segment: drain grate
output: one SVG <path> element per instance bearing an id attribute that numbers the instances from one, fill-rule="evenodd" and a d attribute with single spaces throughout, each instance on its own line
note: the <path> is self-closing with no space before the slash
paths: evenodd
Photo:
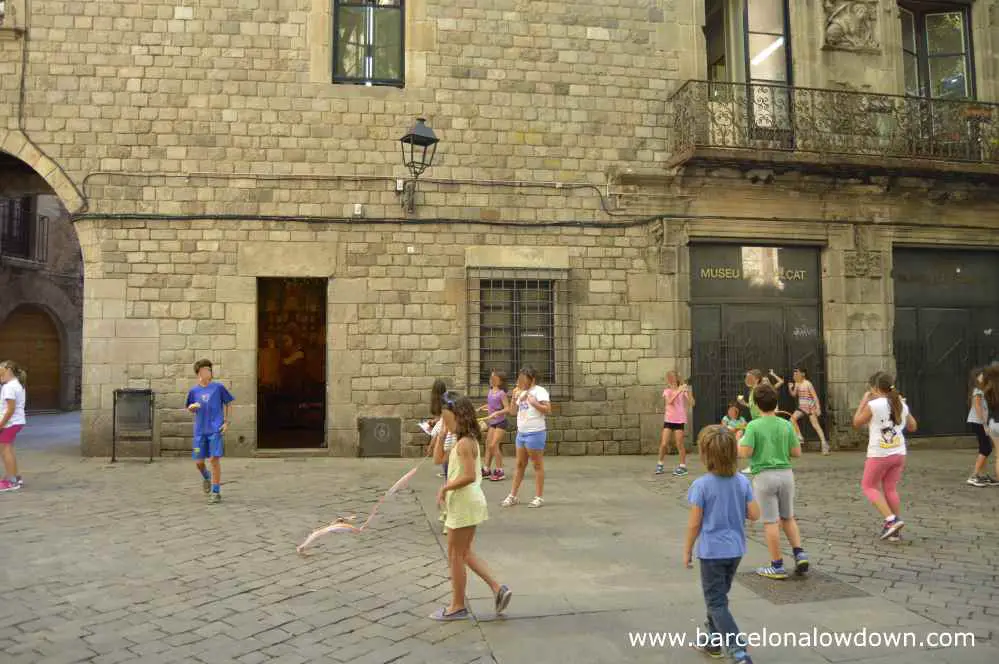
<path id="1" fill-rule="evenodd" d="M 814 571 L 803 577 L 794 576 L 782 581 L 767 579 L 751 572 L 736 575 L 736 581 L 760 597 L 778 605 L 816 602 L 863 597 L 868 597 L 869 593 L 841 581 L 825 573 Z"/>

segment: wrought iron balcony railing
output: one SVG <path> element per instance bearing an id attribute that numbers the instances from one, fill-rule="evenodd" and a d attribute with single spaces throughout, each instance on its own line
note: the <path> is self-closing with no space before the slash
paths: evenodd
<path id="1" fill-rule="evenodd" d="M 752 160 L 763 160 L 781 152 L 793 153 L 795 161 L 878 163 L 883 159 L 915 166 L 914 159 L 925 169 L 941 168 L 929 162 L 944 162 L 993 171 L 999 164 L 999 104 L 962 100 L 930 99 L 848 91 L 792 87 L 780 85 L 688 81 L 670 97 L 673 115 L 672 152 L 674 165 L 699 157 L 733 159 L 733 153 L 750 150 L 760 154 Z"/>
<path id="2" fill-rule="evenodd" d="M 48 218 L 43 215 L 36 215 L 31 197 L 12 199 L 0 199 L 0 258 L 12 258 L 33 263 L 45 263 L 48 258 Z"/>

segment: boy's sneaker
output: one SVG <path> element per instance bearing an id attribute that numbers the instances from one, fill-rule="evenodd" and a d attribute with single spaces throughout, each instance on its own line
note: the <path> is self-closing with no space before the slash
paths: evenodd
<path id="1" fill-rule="evenodd" d="M 999 486 L 999 481 L 987 474 L 980 477 L 990 486 Z M 18 482 L 20 483 L 20 478 L 18 478 Z"/>
<path id="2" fill-rule="evenodd" d="M 981 476 L 974 475 L 969 477 L 966 481 L 966 483 L 972 486 L 977 487 L 984 487 L 989 486 L 990 482 Z"/>
<path id="3" fill-rule="evenodd" d="M 492 473 L 491 477 L 489 479 L 492 481 L 501 481 L 505 479 L 505 473 L 503 469 L 495 469 Z"/>
<path id="4" fill-rule="evenodd" d="M 655 474 L 660 475 L 664 474 L 665 472 L 664 468 L 664 464 L 660 463 L 657 463 L 655 471 Z"/>
<path id="5" fill-rule="evenodd" d="M 880 539 L 885 540 L 892 536 L 897 534 L 904 526 L 904 522 L 900 519 L 896 518 L 891 522 L 884 522 Z"/>
<path id="6" fill-rule="evenodd" d="M 680 477 L 688 475 L 688 471 L 686 467 L 681 465 L 674 469 L 672 473 L 673 476 Z"/>
<path id="7" fill-rule="evenodd" d="M 761 567 L 756 570 L 757 575 L 770 579 L 781 580 L 787 579 L 789 575 L 783 565 L 779 567 L 776 567 L 772 566 Z"/>
<path id="8" fill-rule="evenodd" d="M 795 562 L 795 572 L 799 575 L 803 575 L 807 573 L 809 569 L 809 561 L 807 555 L 804 551 L 802 551 L 794 556 Z"/>
<path id="9" fill-rule="evenodd" d="M 221 502 L 221 497 L 220 493 L 210 493 L 209 496 L 209 501 L 208 499 L 209 504 L 217 504 Z"/>
<path id="10" fill-rule="evenodd" d="M 749 655 L 746 651 L 742 650 L 743 651 L 738 651 L 733 654 L 733 661 L 737 664 L 753 664 L 753 661 Z"/>
<path id="11" fill-rule="evenodd" d="M 0 481 L 0 492 L 7 492 L 19 490 L 21 488 L 20 485 L 5 479 Z"/>
<path id="12" fill-rule="evenodd" d="M 695 642 L 692 647 L 696 650 L 705 654 L 714 659 L 720 659 L 724 657 L 724 652 L 720 645 L 701 645 Z"/>
<path id="13" fill-rule="evenodd" d="M 206 478 L 203 478 L 203 492 L 208 495 L 211 491 L 211 480 Z"/>

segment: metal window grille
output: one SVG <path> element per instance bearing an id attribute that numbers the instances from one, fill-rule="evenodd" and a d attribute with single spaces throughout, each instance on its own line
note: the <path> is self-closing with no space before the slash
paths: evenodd
<path id="1" fill-rule="evenodd" d="M 0 0 L 0 26 L 4 25 L 4 21 L 6 16 L 6 0 Z"/>
<path id="2" fill-rule="evenodd" d="M 334 29 L 333 40 L 333 81 L 339 83 L 393 86 L 402 87 L 404 83 L 405 43 L 404 0 L 333 0 Z"/>
<path id="3" fill-rule="evenodd" d="M 31 196 L 13 199 L 0 199 L 0 255 L 32 261 L 43 262 L 47 259 L 48 221 L 47 216 L 36 217 L 34 200 Z"/>
<path id="4" fill-rule="evenodd" d="M 511 382 L 520 368 L 531 366 L 538 372 L 538 383 L 547 388 L 553 397 L 568 397 L 571 391 L 572 377 L 571 328 L 569 310 L 568 272 L 564 270 L 511 270 L 489 269 L 468 271 L 468 370 L 468 383 L 470 394 L 481 395 L 487 391 L 491 373 L 495 370 L 504 370 Z"/>

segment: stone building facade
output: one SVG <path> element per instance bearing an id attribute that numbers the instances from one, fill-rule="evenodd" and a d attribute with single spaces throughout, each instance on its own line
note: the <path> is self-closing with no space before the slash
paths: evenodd
<path id="1" fill-rule="evenodd" d="M 894 368 L 914 408 L 935 408 L 929 433 L 954 434 L 968 367 L 995 355 L 990 332 L 999 294 L 987 281 L 996 263 L 999 159 L 995 2 L 915 4 L 883 0 L 813 3 L 749 0 L 488 3 L 223 0 L 78 3 L 9 0 L 0 36 L 0 149 L 33 168 L 73 215 L 84 257 L 83 453 L 108 451 L 115 388 L 151 388 L 156 394 L 161 451 L 187 450 L 190 420 L 182 408 L 196 358 L 209 357 L 238 400 L 227 453 L 252 455 L 265 448 L 263 421 L 272 416 L 319 428 L 319 441 L 330 454 L 355 455 L 401 434 L 401 453 L 418 454 L 426 440 L 417 428 L 434 377 L 481 396 L 491 365 L 539 364 L 555 395 L 551 452 L 561 454 L 633 453 L 654 448 L 661 425 L 663 375 L 672 367 L 691 379 L 698 397 L 695 422 L 717 421 L 750 366 L 788 375 L 796 364 L 808 368 L 826 402 L 826 425 L 840 445 L 850 445 L 849 418 L 871 372 Z M 413 187 L 403 166 L 397 140 L 421 116 L 440 138 L 434 163 Z M 298 363 L 309 377 L 301 399 L 287 400 L 283 373 Z"/>

